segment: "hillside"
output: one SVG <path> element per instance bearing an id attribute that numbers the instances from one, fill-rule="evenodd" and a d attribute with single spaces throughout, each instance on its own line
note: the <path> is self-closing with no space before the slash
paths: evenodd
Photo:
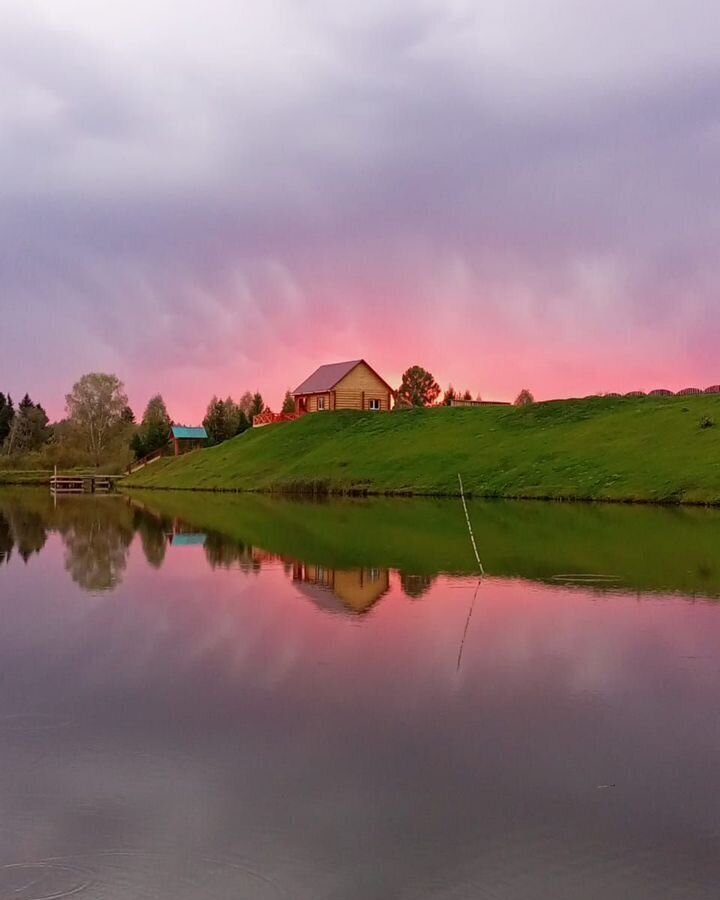
<path id="1" fill-rule="evenodd" d="M 398 412 L 390 414 L 339 412 L 309 415 L 300 420 L 253 430 L 220 446 L 152 464 L 124 481 L 127 487 L 328 492 L 409 493 L 424 495 L 452 495 L 458 492 L 457 473 L 461 472 L 468 495 L 493 497 L 621 500 L 630 501 L 720 503 L 720 395 L 662 398 L 610 398 L 542 403 L 523 408 L 502 407 L 442 408 Z"/>

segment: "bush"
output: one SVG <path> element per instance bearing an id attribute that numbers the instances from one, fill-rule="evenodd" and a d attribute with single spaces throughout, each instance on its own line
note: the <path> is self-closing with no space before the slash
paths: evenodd
<path id="1" fill-rule="evenodd" d="M 700 428 L 703 429 L 714 427 L 715 423 L 714 419 L 710 417 L 705 416 L 700 419 Z"/>

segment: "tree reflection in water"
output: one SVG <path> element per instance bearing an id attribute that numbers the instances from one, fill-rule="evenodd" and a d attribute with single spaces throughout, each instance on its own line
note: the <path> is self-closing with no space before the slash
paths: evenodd
<path id="1" fill-rule="evenodd" d="M 435 581 L 435 576 L 421 575 L 412 575 L 400 572 L 400 582 L 403 592 L 411 599 L 418 599 L 427 593 Z"/>
<path id="2" fill-rule="evenodd" d="M 9 521 L 0 509 L 0 565 L 9 561 L 13 551 L 14 543 Z"/>
<path id="3" fill-rule="evenodd" d="M 40 553 L 44 546 L 47 538 L 47 534 L 44 518 L 40 511 L 27 506 L 20 502 L 13 502 L 0 509 L 0 561 L 9 560 L 14 547 L 26 564 L 32 555 Z"/>
<path id="4" fill-rule="evenodd" d="M 262 565 L 263 553 L 258 554 L 253 547 L 244 543 L 232 540 L 218 532 L 211 532 L 206 535 L 204 547 L 206 558 L 211 568 L 220 568 L 229 569 L 235 566 L 246 572 L 259 573 Z"/>
<path id="5" fill-rule="evenodd" d="M 167 535 L 169 528 L 169 523 L 161 518 L 152 516 L 136 508 L 134 511 L 133 524 L 140 537 L 144 556 L 149 565 L 156 569 L 160 569 L 165 560 L 168 542 Z"/>
<path id="6" fill-rule="evenodd" d="M 65 496 L 54 503 L 44 491 L 0 494 L 0 564 L 8 562 L 15 551 L 26 561 L 44 547 L 49 532 L 58 532 L 64 545 L 65 568 L 75 583 L 88 592 L 111 591 L 121 584 L 135 534 L 149 567 L 158 570 L 163 566 L 170 546 L 182 552 L 181 548 L 202 545 L 207 564 L 213 569 L 236 569 L 249 574 L 259 574 L 264 564 L 280 566 L 302 595 L 325 612 L 359 616 L 368 613 L 390 590 L 390 570 L 386 567 L 339 568 L 300 560 L 265 550 L 217 531 L 199 532 L 184 520 L 154 513 L 128 497 Z M 416 599 L 427 594 L 436 577 L 399 572 L 400 585 L 407 598 Z"/>
<path id="7" fill-rule="evenodd" d="M 57 510 L 59 515 L 58 529 L 65 545 L 65 566 L 74 581 L 86 590 L 97 591 L 112 590 L 120 583 L 127 564 L 129 549 L 134 533 L 134 519 L 132 507 L 121 500 L 102 498 L 87 498 L 74 503 L 58 504 Z"/>

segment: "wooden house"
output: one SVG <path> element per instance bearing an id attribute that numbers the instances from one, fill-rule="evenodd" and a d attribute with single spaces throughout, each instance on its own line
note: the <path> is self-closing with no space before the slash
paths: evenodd
<path id="1" fill-rule="evenodd" d="M 180 455 L 185 452 L 205 446 L 208 436 L 204 427 L 190 427 L 173 425 L 171 429 L 171 438 L 175 455 Z"/>
<path id="2" fill-rule="evenodd" d="M 295 389 L 294 395 L 296 414 L 341 409 L 388 411 L 391 407 L 394 392 L 388 383 L 363 359 L 331 364 L 321 366 Z"/>

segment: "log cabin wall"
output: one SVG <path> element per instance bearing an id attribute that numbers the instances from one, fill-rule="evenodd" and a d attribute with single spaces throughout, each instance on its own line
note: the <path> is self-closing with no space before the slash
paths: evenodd
<path id="1" fill-rule="evenodd" d="M 386 411 L 390 409 L 391 397 L 386 385 L 367 365 L 361 363 L 339 381 L 334 390 L 334 408 L 341 409 L 352 409 L 361 410 L 370 408 L 370 401 L 375 400 L 379 401 L 380 409 Z"/>
<path id="2" fill-rule="evenodd" d="M 324 393 L 314 394 L 308 395 L 307 401 L 307 408 L 308 412 L 318 412 L 321 406 L 318 401 L 321 397 L 324 401 L 324 408 L 326 411 L 333 408 L 331 401 L 332 399 L 331 393 L 328 392 Z"/>

